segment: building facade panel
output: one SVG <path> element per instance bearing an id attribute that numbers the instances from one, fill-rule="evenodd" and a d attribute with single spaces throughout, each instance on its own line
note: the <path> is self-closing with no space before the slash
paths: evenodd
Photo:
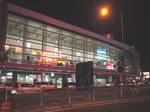
<path id="1" fill-rule="evenodd" d="M 25 64 L 34 65 L 33 70 L 35 66 L 38 68 L 37 71 L 29 72 L 30 73 L 22 72 L 17 72 L 18 76 L 19 76 L 17 80 L 20 81 L 24 80 L 33 81 L 33 78 L 36 78 L 40 80 L 43 79 L 43 73 L 46 74 L 45 81 L 61 82 L 62 80 L 61 74 L 67 74 L 68 80 L 76 80 L 71 78 L 74 73 L 74 69 L 69 71 L 64 68 L 62 73 L 57 73 L 62 69 L 58 68 L 49 68 L 52 67 L 59 66 L 63 67 L 74 66 L 80 62 L 94 61 L 94 68 L 98 70 L 98 72 L 95 72 L 96 77 L 99 77 L 96 75 L 102 75 L 101 71 L 108 70 L 112 70 L 112 75 L 117 69 L 117 63 L 121 61 L 123 65 L 128 67 L 128 72 L 137 72 L 139 68 L 138 61 L 131 61 L 139 55 L 135 55 L 135 51 L 125 44 L 111 40 L 107 39 L 100 35 L 83 29 L 51 18 L 47 17 L 43 15 L 39 18 L 38 17 L 42 14 L 35 13 L 32 11 L 27 10 L 23 8 L 9 4 L 8 7 L 9 11 L 8 16 L 6 37 L 5 46 L 5 51 L 7 58 L 5 63 L 14 64 L 19 64 L 17 65 Z M 96 81 L 105 82 L 111 77 L 107 77 L 105 80 L 100 79 Z M 57 72 L 55 78 L 52 77 L 53 72 Z M 14 68 L 19 71 L 15 65 L 8 68 Z M 10 72 L 6 67 L 5 73 Z M 26 69 L 26 65 L 22 65 L 25 67 Z M 18 8 L 20 11 L 18 12 Z M 70 73 L 68 72 L 73 71 Z M 40 66 L 40 71 L 39 69 Z"/>
<path id="2" fill-rule="evenodd" d="M 126 64 L 130 64 L 131 60 L 130 62 L 132 56 L 130 52 L 126 52 L 117 47 L 96 39 L 86 36 L 80 35 L 74 32 L 70 32 L 66 30 L 62 29 L 52 26 L 48 25 L 26 18 L 9 13 L 8 18 L 7 32 L 6 45 L 6 51 L 11 50 L 11 57 L 12 57 L 16 58 L 17 63 L 20 63 L 25 62 L 25 57 L 30 56 L 32 59 L 33 63 L 37 63 L 43 59 L 44 63 L 50 63 L 54 58 L 55 60 L 62 59 L 68 61 L 74 61 L 74 63 L 85 61 L 93 61 L 93 59 L 96 64 L 99 61 L 103 62 L 103 66 L 105 66 L 104 64 L 110 61 L 113 65 L 116 64 L 118 60 L 119 61 L 121 60 L 121 56 L 124 56 Z M 23 23 L 21 22 L 20 23 L 17 21 L 24 21 Z M 17 46 L 16 44 L 17 41 Z"/>

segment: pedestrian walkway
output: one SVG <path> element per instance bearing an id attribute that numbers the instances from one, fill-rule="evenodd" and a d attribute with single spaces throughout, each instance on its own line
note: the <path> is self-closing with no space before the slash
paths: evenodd
<path id="1" fill-rule="evenodd" d="M 97 106 L 97 105 L 101 106 L 108 105 L 116 104 L 127 103 L 138 102 L 143 101 L 150 100 L 150 96 L 136 95 L 138 96 L 130 97 L 124 97 L 115 99 L 99 100 L 92 101 L 86 102 L 75 103 L 71 104 L 67 104 L 56 106 L 49 106 L 37 107 L 39 108 L 35 107 L 29 108 L 23 110 L 19 110 L 9 111 L 7 112 L 58 112 L 67 110 L 80 108 L 84 107 Z"/>

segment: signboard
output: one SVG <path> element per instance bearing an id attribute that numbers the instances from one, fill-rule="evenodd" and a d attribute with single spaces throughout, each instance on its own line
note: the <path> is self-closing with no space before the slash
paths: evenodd
<path id="1" fill-rule="evenodd" d="M 78 63 L 76 66 L 76 87 L 83 90 L 91 90 L 89 89 L 93 88 L 94 81 L 93 80 L 93 62 L 91 61 L 89 62 Z"/>

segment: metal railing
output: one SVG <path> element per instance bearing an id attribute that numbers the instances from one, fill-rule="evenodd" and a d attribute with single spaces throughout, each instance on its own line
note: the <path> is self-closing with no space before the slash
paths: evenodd
<path id="1" fill-rule="evenodd" d="M 120 93 L 120 87 L 103 87 L 87 88 L 86 89 L 80 88 L 62 88 L 58 89 L 42 90 L 40 94 L 17 94 L 13 95 L 9 93 L 11 92 L 6 91 L 5 96 L 4 94 L 5 98 L 3 100 L 11 103 L 11 108 L 12 110 L 19 109 L 36 108 L 41 108 L 47 106 L 61 106 L 69 104 L 78 103 L 89 102 L 99 100 L 105 100 L 121 98 L 128 97 L 137 96 L 135 95 L 149 94 L 150 92 L 150 86 L 143 86 L 135 87 L 123 86 L 122 89 L 122 96 Z"/>

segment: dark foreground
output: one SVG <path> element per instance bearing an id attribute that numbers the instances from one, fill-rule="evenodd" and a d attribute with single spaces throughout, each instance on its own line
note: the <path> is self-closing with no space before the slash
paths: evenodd
<path id="1" fill-rule="evenodd" d="M 63 112 L 150 112 L 150 100 L 146 101 L 135 102 L 129 103 L 113 104 L 102 106 L 93 106 L 78 108 L 79 109 L 68 110 L 60 111 Z"/>
<path id="2" fill-rule="evenodd" d="M 4 98 L 7 102 L 10 102 L 10 106 L 6 105 L 3 105 L 7 103 L 1 103 L 0 107 L 0 111 L 7 109 L 5 107 L 12 112 L 44 112 L 46 109 L 46 112 L 52 112 L 52 109 L 57 108 L 61 109 L 61 112 L 66 106 L 69 108 L 82 106 L 80 104 L 86 103 L 84 107 L 86 106 L 87 107 L 82 110 L 78 109 L 71 112 L 77 112 L 75 111 L 84 112 L 130 112 L 134 112 L 130 106 L 129 109 L 131 110 L 125 111 L 129 108 L 125 105 L 119 104 L 115 105 L 111 105 L 105 108 L 99 107 L 101 106 L 94 106 L 96 105 L 97 105 L 97 101 L 102 101 L 101 104 L 104 104 L 105 102 L 114 100 L 118 102 L 125 99 L 129 100 L 128 102 L 128 103 L 132 101 L 129 101 L 136 98 L 136 102 L 138 98 L 149 97 L 150 100 L 150 86 L 139 86 L 138 88 L 134 88 L 124 87 L 122 89 L 123 96 L 122 97 L 120 93 L 121 89 L 120 87 L 96 88 L 95 87 L 92 91 L 87 90 L 85 91 L 78 89 L 70 89 L 66 88 L 62 89 L 54 89 L 47 91 L 43 91 L 39 94 L 18 94 L 14 95 L 8 94 L 4 96 L 8 96 Z M 142 107 L 147 105 L 147 103 L 143 103 L 139 104 L 137 102 L 137 106 L 134 107 L 141 107 L 144 111 L 136 111 L 137 112 L 144 112 L 146 111 L 144 110 L 148 110 L 147 107 Z M 87 103 L 91 103 L 90 105 L 87 106 Z M 92 104 L 95 108 L 90 106 Z M 116 109 L 117 110 L 112 110 L 112 108 Z M 106 110 L 104 109 L 109 109 L 111 110 Z M 114 104 L 114 103 L 115 102 L 111 103 Z M 132 104 L 127 104 L 130 105 Z M 89 107 L 91 108 L 86 108 Z M 139 110 L 141 109 L 136 109 Z"/>

